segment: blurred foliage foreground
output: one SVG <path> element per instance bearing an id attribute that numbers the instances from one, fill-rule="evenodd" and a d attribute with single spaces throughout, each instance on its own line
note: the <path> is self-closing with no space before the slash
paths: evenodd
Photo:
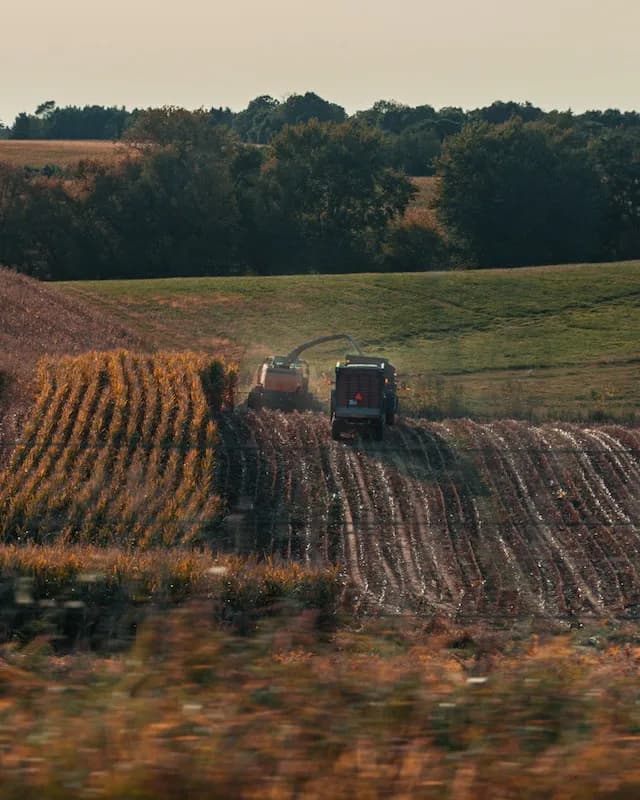
<path id="1" fill-rule="evenodd" d="M 262 617 L 251 636 L 241 636 L 215 619 L 215 598 L 205 598 L 149 615 L 127 653 L 102 656 L 90 651 L 56 654 L 48 636 L 3 645 L 0 660 L 0 796 L 12 798 L 201 798 L 224 797 L 277 798 L 310 797 L 378 798 L 399 797 L 468 798 L 636 798 L 640 789 L 639 633 L 635 627 L 606 625 L 534 633 L 532 627 L 488 630 L 479 625 L 463 629 L 445 621 L 377 620 L 356 631 L 322 626 L 312 608 Z"/>

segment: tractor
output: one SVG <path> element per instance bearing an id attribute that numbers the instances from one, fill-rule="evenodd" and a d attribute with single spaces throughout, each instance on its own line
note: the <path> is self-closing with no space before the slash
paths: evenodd
<path id="1" fill-rule="evenodd" d="M 263 408 L 291 411 L 296 410 L 304 410 L 312 408 L 314 399 L 309 389 L 309 364 L 299 356 L 306 350 L 329 341 L 346 339 L 357 352 L 361 352 L 359 347 L 349 334 L 336 334 L 320 337 L 302 344 L 295 348 L 286 356 L 268 356 L 258 369 L 255 384 L 249 393 L 247 401 L 248 409 L 259 410 Z"/>

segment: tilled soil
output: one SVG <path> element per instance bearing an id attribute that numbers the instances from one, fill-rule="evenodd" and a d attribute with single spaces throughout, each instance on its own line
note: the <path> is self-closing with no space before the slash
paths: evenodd
<path id="1" fill-rule="evenodd" d="M 360 604 L 390 611 L 437 611 L 462 617 L 499 619 L 534 615 L 549 618 L 601 615 L 636 616 L 640 613 L 640 431 L 615 426 L 533 425 L 512 421 L 478 424 L 465 419 L 441 423 L 407 419 L 385 432 L 385 441 L 332 442 L 328 420 L 323 414 L 250 413 L 231 415 L 221 422 L 223 453 L 221 476 L 229 502 L 228 544 L 242 551 L 278 554 L 312 563 L 339 562 Z"/>
<path id="2" fill-rule="evenodd" d="M 0 461 L 12 445 L 19 432 L 34 392 L 35 367 L 40 358 L 46 355 L 76 354 L 90 350 L 108 350 L 120 348 L 142 349 L 143 345 L 135 335 L 107 315 L 85 306 L 80 302 L 66 296 L 53 285 L 39 282 L 6 269 L 0 268 Z"/>

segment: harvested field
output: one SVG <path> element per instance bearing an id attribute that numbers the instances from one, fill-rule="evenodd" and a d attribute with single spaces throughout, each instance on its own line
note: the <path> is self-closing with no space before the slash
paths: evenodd
<path id="1" fill-rule="evenodd" d="M 80 299 L 68 296 L 55 286 L 39 282 L 6 269 L 0 268 L 0 374 L 0 462 L 5 450 L 10 447 L 18 432 L 35 391 L 35 367 L 40 358 L 47 355 L 77 354 L 90 350 L 107 350 L 123 347 L 143 348 L 140 339 L 120 323 L 111 319 L 109 315 L 83 303 Z"/>
<path id="2" fill-rule="evenodd" d="M 25 166 L 38 168 L 50 165 L 64 167 L 76 164 L 81 160 L 92 159 L 110 162 L 121 158 L 126 149 L 124 145 L 118 142 L 98 140 L 6 140 L 0 142 L 0 162 L 5 162 L 17 166 Z"/>
<path id="3" fill-rule="evenodd" d="M 363 606 L 392 611 L 437 611 L 460 618 L 497 619 L 533 615 L 550 618 L 611 614 L 637 616 L 640 611 L 640 431 L 611 426 L 583 427 L 567 424 L 529 425 L 508 420 L 484 425 L 465 420 L 447 422 L 405 421 L 388 431 L 384 443 L 333 443 L 326 416 L 253 412 L 221 421 L 231 515 L 229 525 L 237 549 L 276 554 L 310 563 L 339 562 Z"/>
<path id="4" fill-rule="evenodd" d="M 210 415 L 227 403 L 235 375 L 221 363 L 193 354 L 130 355 L 125 350 L 43 362 L 40 367 L 40 391 L 32 415 L 0 481 L 0 537 L 9 542 L 114 544 L 142 546 L 191 544 L 205 540 L 217 523 L 222 505 L 214 486 L 216 427 Z"/>

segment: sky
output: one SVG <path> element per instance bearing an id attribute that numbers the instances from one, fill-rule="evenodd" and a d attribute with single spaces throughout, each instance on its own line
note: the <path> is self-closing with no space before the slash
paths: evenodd
<path id="1" fill-rule="evenodd" d="M 241 111 L 253 97 L 266 93 L 282 100 L 291 93 L 314 91 L 351 112 L 371 106 L 377 99 L 391 99 L 412 105 L 479 107 L 497 100 L 531 101 L 545 109 L 558 108 L 579 112 L 589 108 L 640 109 L 640 48 L 637 44 L 640 16 L 639 0 L 337 0 L 223 0 L 175 0 L 169 3 L 156 0 L 32 0 L 19 3 L 0 0 L 0 122 L 10 123 L 19 111 L 33 111 L 40 102 L 53 99 L 60 105 L 102 104 L 144 107 L 174 104 L 190 108 L 224 106 Z"/>

